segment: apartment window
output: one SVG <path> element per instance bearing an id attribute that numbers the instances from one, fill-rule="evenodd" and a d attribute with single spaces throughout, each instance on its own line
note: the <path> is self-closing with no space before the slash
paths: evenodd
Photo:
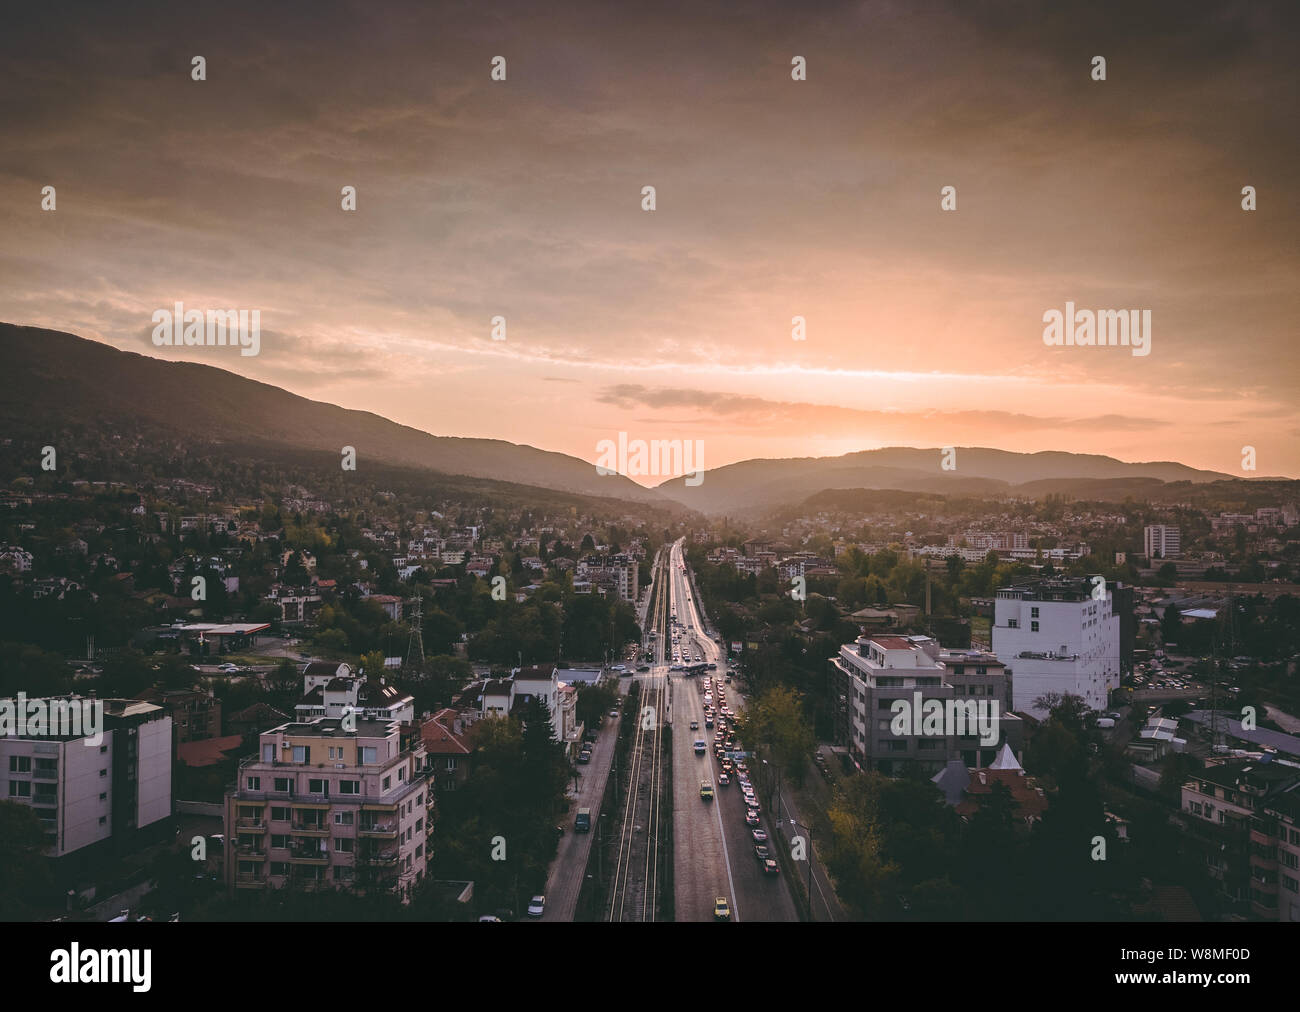
<path id="1" fill-rule="evenodd" d="M 1031 607 L 1031 618 L 1040 618 L 1040 612 L 1038 607 Z"/>
<path id="2" fill-rule="evenodd" d="M 271 862 L 270 874 L 274 876 L 289 876 L 291 865 L 287 862 L 275 862 Z"/>
<path id="3" fill-rule="evenodd" d="M 390 774 L 390 776 L 384 778 L 382 784 L 382 788 L 385 792 L 391 789 L 392 778 Z"/>
<path id="4" fill-rule="evenodd" d="M 1300 882 L 1295 878 L 1285 875 L 1281 875 L 1281 882 L 1284 888 L 1292 892 L 1300 892 Z"/>
<path id="5" fill-rule="evenodd" d="M 275 761 L 275 744 L 263 744 L 262 749 L 262 761 L 265 762 L 270 763 Z"/>
<path id="6" fill-rule="evenodd" d="M 415 827 L 416 832 L 423 831 L 423 817 L 416 820 Z"/>
<path id="7" fill-rule="evenodd" d="M 1031 632 L 1039 632 L 1039 621 L 1031 621 Z"/>
<path id="8" fill-rule="evenodd" d="M 965 671 L 965 665 L 955 665 L 953 668 L 952 675 L 957 676 L 964 675 Z"/>
<path id="9" fill-rule="evenodd" d="M 335 881 L 351 881 L 353 878 L 354 869 L 350 866 L 339 865 L 333 868 Z"/>
<path id="10" fill-rule="evenodd" d="M 26 773 L 31 771 L 31 756 L 9 756 L 9 769 L 11 773 L 15 772 Z"/>
<path id="11" fill-rule="evenodd" d="M 933 751 L 938 749 L 945 744 L 942 740 L 930 738 L 923 738 L 918 741 L 918 750 L 923 751 Z"/>
<path id="12" fill-rule="evenodd" d="M 987 667 L 982 665 L 976 667 L 976 675 L 987 675 Z"/>
<path id="13" fill-rule="evenodd" d="M 1297 858 L 1297 855 L 1289 851 L 1281 850 L 1278 855 L 1280 862 L 1285 866 L 1294 869 L 1300 868 L 1300 859 Z"/>
<path id="14" fill-rule="evenodd" d="M 345 812 L 338 812 L 334 813 L 334 823 L 337 825 L 350 826 L 354 824 L 354 813 L 349 811 Z"/>
<path id="15" fill-rule="evenodd" d="M 887 740 L 879 743 L 880 747 L 880 751 L 889 752 L 903 752 L 907 751 L 907 742 L 898 740 Z"/>
<path id="16" fill-rule="evenodd" d="M 362 746 L 360 750 L 361 754 L 361 760 L 362 764 L 374 764 L 378 762 L 377 747 Z"/>
<path id="17" fill-rule="evenodd" d="M 246 789 L 250 791 L 261 791 L 260 781 L 260 777 L 255 777 L 251 776 L 246 778 Z"/>
<path id="18" fill-rule="evenodd" d="M 1018 628 L 1018 620 L 1014 619 L 1008 619 L 1008 628 Z"/>
<path id="19" fill-rule="evenodd" d="M 98 826 L 102 826 L 106 825 L 106 816 L 101 816 L 98 820 Z"/>
<path id="20" fill-rule="evenodd" d="M 1300 846 L 1300 830 L 1292 829 L 1288 829 L 1288 840 L 1291 845 Z"/>
<path id="21" fill-rule="evenodd" d="M 281 793 L 286 793 L 293 794 L 294 779 L 289 777 L 277 777 L 275 780 L 275 791 Z"/>
<path id="22" fill-rule="evenodd" d="M 881 698 L 877 700 L 877 709 L 886 711 L 891 710 L 894 700 Z"/>
<path id="23" fill-rule="evenodd" d="M 107 777 L 107 768 L 103 769 L 100 769 L 99 774 L 100 777 L 103 778 Z"/>
<path id="24" fill-rule="evenodd" d="M 454 758 L 448 758 L 446 761 L 445 767 L 447 771 L 455 771 L 457 767 L 457 760 Z"/>
<path id="25" fill-rule="evenodd" d="M 446 791 L 451 792 L 456 790 L 456 781 L 453 779 L 448 779 L 443 781 L 442 785 L 445 792 Z"/>
<path id="26" fill-rule="evenodd" d="M 1189 810 L 1191 813 L 1199 816 L 1203 814 L 1203 807 L 1200 803 L 1194 802 L 1189 802 Z"/>
<path id="27" fill-rule="evenodd" d="M 271 821 L 289 821 L 291 817 L 291 809 L 287 807 L 272 807 L 271 812 Z"/>
<path id="28" fill-rule="evenodd" d="M 354 839 L 347 837 L 334 838 L 334 851 L 340 853 L 353 853 L 355 843 Z"/>
<path id="29" fill-rule="evenodd" d="M 417 796 L 416 803 L 423 806 L 424 803 L 424 797 L 422 792 Z"/>
<path id="30" fill-rule="evenodd" d="M 293 746 L 292 751 L 292 761 L 297 764 L 305 764 L 310 762 L 310 746 Z"/>
<path id="31" fill-rule="evenodd" d="M 321 795 L 328 796 L 329 792 L 329 781 L 324 779 L 309 779 L 309 793 L 316 795 Z"/>
<path id="32" fill-rule="evenodd" d="M 9 797 L 31 797 L 31 783 L 24 781 L 11 781 L 9 783 Z"/>
<path id="33" fill-rule="evenodd" d="M 420 844 L 415 847 L 414 855 L 417 859 L 423 856 L 423 844 Z"/>
<path id="34" fill-rule="evenodd" d="M 101 745 L 100 748 L 100 754 L 106 754 L 109 747 Z M 132 752 L 133 754 L 133 749 Z"/>
<path id="35" fill-rule="evenodd" d="M 99 800 L 103 801 L 107 799 L 107 792 L 101 792 L 99 795 Z"/>

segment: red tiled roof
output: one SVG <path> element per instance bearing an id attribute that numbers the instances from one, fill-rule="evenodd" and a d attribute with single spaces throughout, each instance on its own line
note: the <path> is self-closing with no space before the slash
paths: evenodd
<path id="1" fill-rule="evenodd" d="M 177 746 L 177 756 L 180 761 L 190 767 L 204 767 L 218 764 L 229 758 L 225 753 L 238 749 L 242 746 L 243 738 L 239 735 L 226 736 L 182 743 Z"/>

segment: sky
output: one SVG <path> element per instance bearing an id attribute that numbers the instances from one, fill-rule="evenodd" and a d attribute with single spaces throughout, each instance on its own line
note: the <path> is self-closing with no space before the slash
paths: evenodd
<path id="1" fill-rule="evenodd" d="M 495 437 L 595 460 L 601 439 L 696 439 L 708 468 L 752 457 L 821 456 L 894 445 L 1066 450 L 1243 473 L 1243 446 L 1255 447 L 1257 475 L 1300 476 L 1297 163 L 1300 6 L 1293 3 L 995 3 L 971 2 L 552 4 L 317 3 L 70 4 L 51 1 L 6 15 L 0 61 L 0 320 L 67 331 L 129 351 L 206 364 L 443 435 Z M 260 352 L 152 345 L 155 309 L 260 309 Z M 1151 311 L 1150 349 L 1046 346 L 1044 313 L 1077 309 Z M 356 211 L 342 210 L 342 187 L 356 187 Z M 55 186 L 56 210 L 41 210 L 43 186 Z M 1242 187 L 1254 186 L 1257 210 L 1242 210 Z M 191 79 L 193 56 L 204 56 L 207 80 Z M 956 210 L 941 209 L 942 187 L 955 187 Z M 807 80 L 792 80 L 793 57 L 805 57 Z M 493 57 L 505 56 L 505 81 L 492 80 Z M 643 210 L 642 187 L 655 186 L 655 210 Z M 1093 80 L 1095 55 L 1106 57 L 1106 80 Z M 492 339 L 494 316 L 506 317 L 505 340 Z"/>

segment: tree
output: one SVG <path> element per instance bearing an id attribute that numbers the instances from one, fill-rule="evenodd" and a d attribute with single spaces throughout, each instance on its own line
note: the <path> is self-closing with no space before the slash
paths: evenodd
<path id="1" fill-rule="evenodd" d="M 0 800 L 0 853 L 5 857 L 0 863 L 0 920 L 25 921 L 39 918 L 41 901 L 50 895 L 51 879 L 48 861 L 44 855 L 46 843 L 40 821 L 34 809 L 24 804 Z"/>

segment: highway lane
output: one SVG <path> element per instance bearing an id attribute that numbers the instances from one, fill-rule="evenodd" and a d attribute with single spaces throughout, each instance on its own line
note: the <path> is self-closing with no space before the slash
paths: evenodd
<path id="1" fill-rule="evenodd" d="M 713 731 L 704 727 L 702 676 L 686 676 L 674 673 L 674 767 L 675 813 L 682 817 L 675 851 L 676 896 L 679 920 L 711 919 L 714 895 L 726 895 L 731 903 L 733 920 L 796 921 L 800 917 L 785 876 L 765 877 L 754 854 L 751 828 L 744 823 L 745 807 L 736 783 L 724 788 L 718 785 L 716 764 L 711 748 Z M 708 674 L 725 679 L 725 655 L 721 647 L 705 635 L 698 607 L 683 571 L 683 546 L 681 542 L 673 544 L 670 573 L 677 616 L 709 663 L 716 663 L 717 670 Z M 710 804 L 699 799 L 699 779 L 708 779 L 715 784 L 715 801 Z M 744 704 L 738 689 L 724 684 L 729 706 L 736 711 Z M 698 736 L 709 745 L 703 757 L 695 757 L 690 744 Z M 770 813 L 762 813 L 762 828 L 772 833 Z M 705 897 L 711 883 L 720 886 L 724 881 L 727 888 Z M 698 733 L 688 729 L 692 719 L 701 724 Z M 690 756 L 690 764 L 681 763 L 681 755 Z M 698 840 L 700 850 L 691 846 Z"/>

